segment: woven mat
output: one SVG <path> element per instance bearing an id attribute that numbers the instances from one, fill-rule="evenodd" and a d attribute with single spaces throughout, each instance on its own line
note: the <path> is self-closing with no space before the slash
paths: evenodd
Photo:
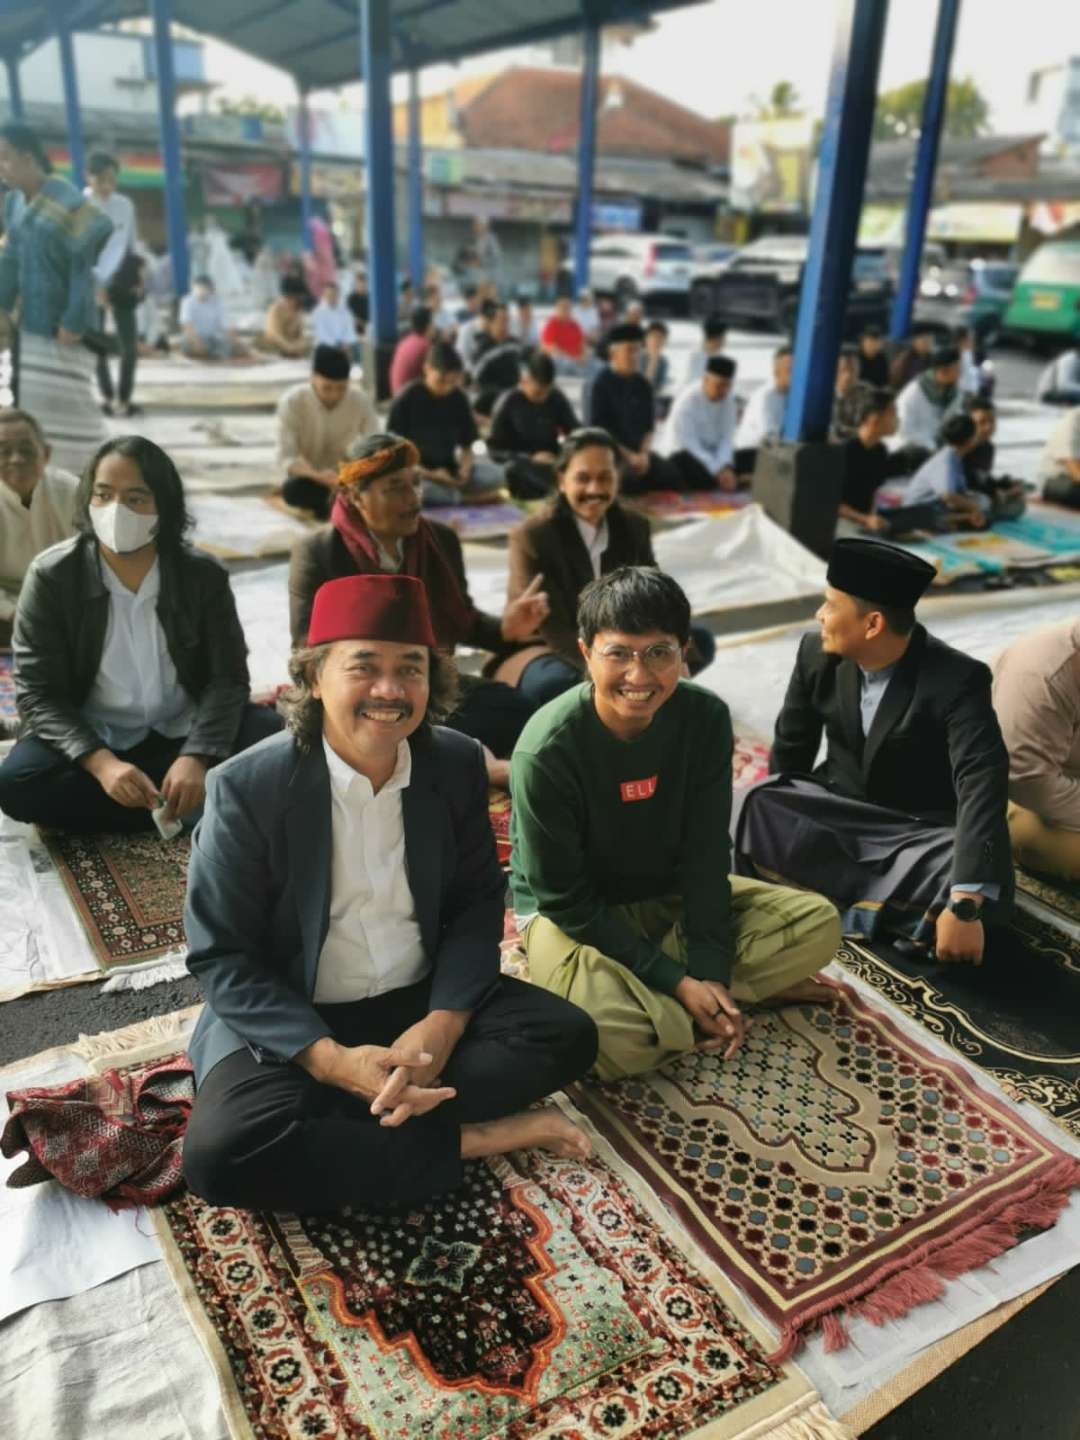
<path id="1" fill-rule="evenodd" d="M 680 519 L 701 517 L 741 509 L 752 503 L 750 490 L 731 492 L 699 492 L 655 491 L 622 499 L 622 504 L 654 519 Z"/>
<path id="2" fill-rule="evenodd" d="M 1029 871 L 1016 866 L 1016 885 L 1020 896 L 1027 896 L 1039 903 L 1072 931 L 1080 924 L 1080 882 L 1072 882 Z"/>
<path id="3" fill-rule="evenodd" d="M 297 1217 L 214 1208 L 187 1193 L 154 1213 L 158 1231 L 188 1314 L 217 1369 L 232 1435 L 284 1440 L 299 1436 L 363 1436 L 370 1440 L 451 1440 L 498 1435 L 671 1440 L 701 1432 L 713 1440 L 769 1435 L 778 1440 L 839 1440 L 849 1433 L 830 1418 L 803 1375 L 764 1359 L 763 1339 L 718 1270 L 692 1259 L 664 1213 L 601 1142 L 588 1165 L 533 1151 L 469 1164 L 461 1190 L 410 1212 L 380 1216 Z"/>
<path id="4" fill-rule="evenodd" d="M 17 711 L 15 701 L 15 692 L 12 668 L 12 655 L 8 652 L 0 652 L 0 720 L 13 721 L 17 719 Z"/>
<path id="5" fill-rule="evenodd" d="M 191 838 L 187 832 L 166 843 L 154 831 L 135 835 L 73 835 L 66 832 L 42 831 L 42 836 L 102 967 L 107 970 L 148 960 L 184 948 L 183 912 Z"/>
<path id="6" fill-rule="evenodd" d="M 839 986 L 836 1004 L 759 1012 L 738 1056 L 722 1064 L 697 1052 L 678 1058 L 651 1075 L 600 1087 L 575 1087 L 575 1099 L 716 1263 L 747 1292 L 781 1336 L 776 1356 L 793 1353 L 808 1331 L 821 1324 L 829 1349 L 846 1344 L 844 1313 L 885 1321 L 941 1294 L 944 1280 L 967 1272 L 1010 1247 L 1025 1227 L 1051 1225 L 1080 1179 L 1080 1164 L 1036 1133 L 960 1068 L 923 1050 L 849 988 Z"/>
<path id="7" fill-rule="evenodd" d="M 1009 927 L 992 933 L 982 967 L 943 965 L 924 959 L 899 955 L 888 946 L 845 941 L 837 957 L 844 967 L 871 985 L 907 1016 L 951 1047 L 969 1063 L 987 1071 L 1016 1099 L 1032 1104 L 1076 1138 L 1080 1138 L 1080 1041 L 1076 1018 L 1080 1013 L 1080 943 L 1020 910 Z"/>

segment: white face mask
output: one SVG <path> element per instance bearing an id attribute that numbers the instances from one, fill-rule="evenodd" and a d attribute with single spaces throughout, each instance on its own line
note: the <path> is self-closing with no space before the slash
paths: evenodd
<path id="1" fill-rule="evenodd" d="M 139 514 L 117 500 L 103 506 L 90 505 L 89 514 L 94 531 L 100 543 L 116 553 L 125 554 L 139 550 L 148 544 L 156 533 L 159 518 L 156 514 L 146 515 Z"/>

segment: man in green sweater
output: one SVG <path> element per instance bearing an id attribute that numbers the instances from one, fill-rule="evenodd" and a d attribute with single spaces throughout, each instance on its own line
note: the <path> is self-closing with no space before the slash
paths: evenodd
<path id="1" fill-rule="evenodd" d="M 729 875 L 733 734 L 727 705 L 710 691 L 681 679 L 690 625 L 689 601 L 674 579 L 648 567 L 623 567 L 596 580 L 583 591 L 578 612 L 579 642 L 590 679 L 544 706 L 529 720 L 514 750 L 511 767 L 512 894 L 533 981 L 585 1008 L 600 1029 L 596 1075 L 605 1081 L 651 1069 L 668 1056 L 697 1048 L 735 1054 L 748 1022 L 738 1002 L 798 1003 L 828 1000 L 829 989 L 811 977 L 832 959 L 840 940 L 840 917 L 830 902 L 814 894 Z"/>

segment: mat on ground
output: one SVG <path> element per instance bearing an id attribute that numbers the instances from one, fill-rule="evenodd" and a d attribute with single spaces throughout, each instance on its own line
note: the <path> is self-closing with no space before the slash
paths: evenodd
<path id="1" fill-rule="evenodd" d="M 275 508 L 259 497 L 233 497 L 215 494 L 199 494 L 191 497 L 188 507 L 194 521 L 193 542 L 197 548 L 222 559 L 249 559 L 288 554 L 297 538 L 310 532 L 311 525 Z"/>
<path id="2" fill-rule="evenodd" d="M 827 1349 L 845 1346 L 849 1316 L 884 1323 L 943 1293 L 945 1279 L 965 1273 L 1009 1249 L 1026 1229 L 1052 1226 L 1080 1181 L 1080 1162 L 1047 1140 L 959 1065 L 930 1054 L 848 986 L 838 986 L 835 1003 L 758 1012 L 740 1052 L 721 1066 L 696 1051 L 666 1064 L 656 1073 L 604 1086 L 574 1086 L 573 1097 L 717 1264 L 748 1294 L 781 1336 L 776 1356 L 791 1355 L 813 1328 L 823 1327 Z"/>

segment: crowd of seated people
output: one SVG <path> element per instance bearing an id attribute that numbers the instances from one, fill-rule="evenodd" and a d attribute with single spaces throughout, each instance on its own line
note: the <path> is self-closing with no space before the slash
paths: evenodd
<path id="1" fill-rule="evenodd" d="M 963 353 L 919 342 L 891 373 L 881 335 L 867 330 L 839 359 L 832 433 L 846 460 L 841 518 L 853 529 L 834 545 L 816 631 L 802 639 L 775 727 L 768 778 L 749 791 L 732 826 L 732 721 L 725 700 L 690 679 L 713 657 L 714 640 L 654 555 L 648 519 L 619 501 L 650 489 L 733 490 L 782 429 L 793 355 L 785 345 L 739 419 L 723 324 L 711 320 L 661 433 L 657 399 L 667 383 L 664 326 L 622 321 L 602 334 L 567 301 L 544 329 L 478 288 L 455 318 L 430 283 L 412 317 L 386 427 L 350 380 L 355 316 L 325 287 L 310 377 L 281 395 L 276 420 L 284 499 L 323 521 L 294 545 L 288 575 L 292 686 L 278 709 L 251 703 L 244 638 L 224 568 L 190 547 L 183 482 L 165 451 L 139 436 L 109 441 L 79 479 L 50 469 L 48 441 L 31 415 L 0 410 L 0 587 L 9 598 L 20 736 L 0 767 L 0 811 L 14 819 L 73 830 L 142 831 L 159 819 L 195 825 L 186 920 L 191 962 L 208 999 L 191 1046 L 198 1087 L 183 1160 L 189 1185 L 212 1203 L 287 1209 L 422 1201 L 460 1182 L 462 1159 L 533 1146 L 582 1157 L 589 1142 L 559 1111 L 532 1107 L 574 1079 L 635 1075 L 692 1048 L 728 1059 L 743 1045 L 751 1006 L 830 1003 L 818 975 L 846 932 L 950 963 L 978 964 L 1013 903 L 1014 860 L 1071 880 L 1080 877 L 1080 627 L 1072 621 L 1022 637 L 990 668 L 935 639 L 915 613 L 933 567 L 877 537 L 897 528 L 875 497 L 885 483 L 911 476 L 903 507 L 976 528 L 1023 505 L 1023 487 L 995 473 L 993 403 L 962 385 Z M 507 596 L 500 614 L 473 603 L 458 533 L 422 511 L 496 491 L 504 482 L 517 498 L 546 502 L 510 532 Z M 512 795 L 510 894 L 532 984 L 499 976 L 506 893 L 486 813 L 489 785 Z M 1080 506 L 1080 406 L 1061 415 L 1041 461 L 1047 498 Z M 604 350 L 587 384 L 585 430 L 558 382 L 574 351 L 579 373 Z M 458 676 L 452 657 L 463 647 L 485 652 L 481 674 Z M 487 409 L 489 462 L 474 454 Z"/>

